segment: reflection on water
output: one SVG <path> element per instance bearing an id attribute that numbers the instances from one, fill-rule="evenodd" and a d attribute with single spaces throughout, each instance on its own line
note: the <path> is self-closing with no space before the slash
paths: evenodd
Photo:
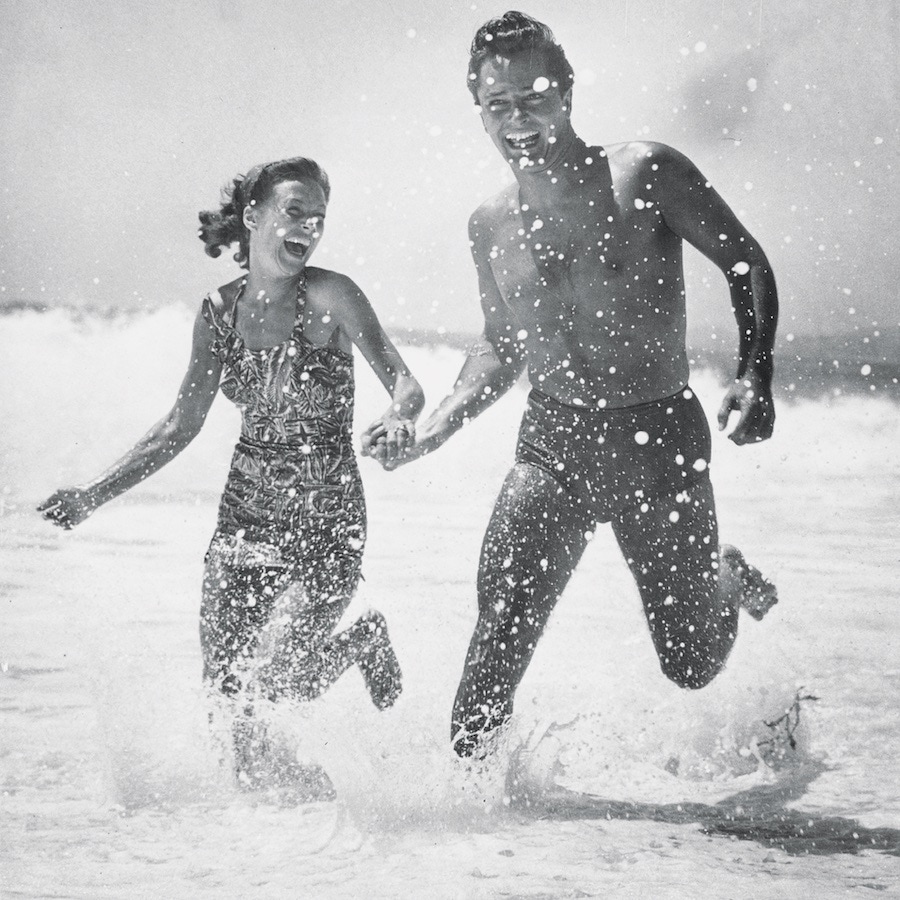
<path id="1" fill-rule="evenodd" d="M 162 472 L 70 533 L 53 532 L 30 509 L 59 483 L 93 475 L 164 412 L 181 381 L 182 353 L 159 353 L 181 332 L 188 350 L 189 318 L 171 310 L 127 323 L 73 323 L 60 316 L 8 317 L 0 341 L 6 379 L 0 402 L 0 560 L 3 633 L 0 648 L 0 792 L 0 862 L 10 895 L 109 897 L 175 897 L 294 897 L 300 884 L 310 897 L 393 897 L 485 898 L 508 896 L 768 896 L 758 880 L 790 876 L 790 894 L 820 898 L 891 883 L 900 846 L 900 724 L 896 709 L 900 648 L 900 572 L 897 560 L 900 415 L 887 396 L 808 394 L 779 406 L 775 439 L 759 448 L 736 448 L 716 434 L 713 467 L 722 532 L 777 584 L 781 601 L 763 623 L 744 622 L 726 671 L 703 692 L 678 692 L 660 675 L 630 575 L 607 532 L 599 532 L 555 612 L 519 694 L 514 731 L 494 767 L 465 771 L 448 752 L 449 711 L 475 614 L 473 583 L 481 535 L 513 448 L 524 392 L 516 391 L 432 458 L 390 475 L 362 465 L 371 515 L 364 584 L 356 604 L 384 610 L 406 674 L 404 697 L 388 714 L 373 709 L 358 673 L 350 673 L 320 702 L 271 710 L 292 754 L 323 767 L 338 793 L 336 802 L 297 805 L 280 792 L 238 792 L 211 739 L 201 688 L 197 625 L 201 563 L 238 426 L 230 409 L 217 403 L 198 441 Z M 446 391 L 461 363 L 457 350 L 420 346 L 403 351 L 433 403 Z M 800 689 L 819 700 L 805 704 L 776 769 L 765 763 L 771 724 L 787 713 Z M 358 366 L 360 422 L 384 408 L 384 391 Z M 717 378 L 699 371 L 692 382 L 710 414 L 722 395 Z"/>
<path id="2" fill-rule="evenodd" d="M 608 800 L 564 789 L 557 789 L 542 796 L 530 798 L 527 808 L 533 815 L 563 819 L 607 819 L 641 820 L 677 824 L 699 824 L 704 833 L 758 842 L 764 846 L 779 849 L 790 855 L 856 854 L 864 850 L 878 850 L 900 857 L 900 828 L 867 828 L 854 819 L 832 816 L 811 815 L 787 808 L 786 804 L 803 796 L 809 786 L 828 767 L 820 762 L 810 761 L 781 773 L 776 783 L 756 786 L 733 795 L 714 805 L 686 802 L 671 804 L 658 804 Z"/>

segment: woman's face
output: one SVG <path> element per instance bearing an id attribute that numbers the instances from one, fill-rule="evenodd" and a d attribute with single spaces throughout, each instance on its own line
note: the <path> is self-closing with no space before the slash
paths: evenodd
<path id="1" fill-rule="evenodd" d="M 323 233 L 327 203 L 322 186 L 310 179 L 283 181 L 275 184 L 265 199 L 244 211 L 244 222 L 250 232 L 250 266 L 261 266 L 273 274 L 298 275 L 306 266 Z"/>

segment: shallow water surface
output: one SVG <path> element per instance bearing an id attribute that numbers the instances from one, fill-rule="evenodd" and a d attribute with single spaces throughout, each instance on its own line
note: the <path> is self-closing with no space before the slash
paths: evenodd
<path id="1" fill-rule="evenodd" d="M 433 457 L 390 475 L 363 461 L 371 517 L 364 583 L 351 614 L 371 604 L 385 612 L 405 671 L 405 693 L 393 710 L 377 713 L 354 672 L 316 703 L 270 710 L 271 727 L 299 758 L 323 765 L 338 791 L 336 802 L 298 803 L 287 791 L 242 794 L 222 767 L 201 689 L 197 623 L 201 562 L 237 429 L 236 414 L 218 399 L 203 435 L 168 468 L 70 533 L 55 531 L 30 510 L 57 485 L 95 475 L 166 410 L 178 385 L 190 335 L 188 318 L 169 310 L 130 323 L 73 323 L 60 314 L 7 317 L 0 345 L 7 387 L 0 397 L 0 597 L 3 628 L 0 646 L 1 889 L 3 897 L 326 897 L 330 898 L 801 897 L 897 895 L 900 855 L 898 496 L 899 407 L 881 397 L 781 402 L 775 439 L 763 446 L 739 449 L 716 435 L 713 462 L 722 533 L 778 584 L 781 602 L 763 623 L 745 621 L 727 670 L 707 689 L 687 694 L 667 683 L 658 670 L 635 589 L 609 533 L 601 528 L 558 608 L 519 692 L 516 720 L 493 765 L 465 767 L 448 753 L 449 710 L 474 620 L 474 575 L 482 531 L 512 452 L 525 392 L 518 389 Z M 434 403 L 449 387 L 461 360 L 455 350 L 412 347 L 404 353 Z M 359 368 L 359 427 L 386 404 L 373 377 Z M 766 726 L 790 710 L 797 694 L 804 695 L 792 749 L 784 726 Z M 693 382 L 710 413 L 722 389 L 702 371 Z"/>

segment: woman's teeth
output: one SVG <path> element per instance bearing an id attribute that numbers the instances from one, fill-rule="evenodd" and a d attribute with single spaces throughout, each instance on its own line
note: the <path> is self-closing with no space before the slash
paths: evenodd
<path id="1" fill-rule="evenodd" d="M 298 255 L 304 255 L 308 249 L 309 245 L 298 240 L 286 239 L 285 244 L 288 250 Z"/>

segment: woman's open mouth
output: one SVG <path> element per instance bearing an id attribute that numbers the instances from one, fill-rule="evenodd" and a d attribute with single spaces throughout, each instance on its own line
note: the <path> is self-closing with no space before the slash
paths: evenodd
<path id="1" fill-rule="evenodd" d="M 526 152 L 532 149 L 537 145 L 539 138 L 539 131 L 519 131 L 505 134 L 505 140 L 509 146 L 518 151 L 522 152 Z"/>
<path id="2" fill-rule="evenodd" d="M 309 242 L 304 243 L 302 240 L 296 239 L 285 239 L 285 247 L 290 254 L 299 257 L 305 256 L 310 246 Z"/>

